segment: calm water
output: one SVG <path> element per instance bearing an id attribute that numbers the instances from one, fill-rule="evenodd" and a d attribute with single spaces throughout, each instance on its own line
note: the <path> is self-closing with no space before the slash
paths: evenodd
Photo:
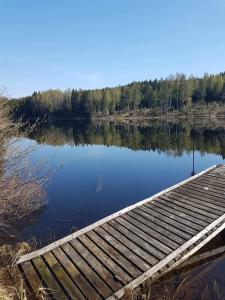
<path id="1" fill-rule="evenodd" d="M 48 160 L 51 167 L 57 168 L 62 164 L 53 177 L 47 189 L 48 199 L 48 206 L 37 215 L 30 218 L 29 224 L 18 228 L 21 238 L 28 240 L 34 236 L 46 243 L 50 237 L 59 238 L 69 233 L 76 228 L 81 228 L 125 207 L 152 195 L 190 176 L 193 169 L 193 152 L 195 160 L 195 172 L 198 172 L 214 164 L 222 163 L 225 156 L 225 128 L 208 125 L 198 125 L 194 128 L 192 124 L 185 123 L 173 124 L 156 122 L 143 125 L 125 125 L 110 123 L 59 122 L 54 124 L 45 124 L 36 131 L 31 138 L 22 142 L 28 144 L 39 143 L 39 148 L 31 158 L 32 163 L 43 157 Z"/>

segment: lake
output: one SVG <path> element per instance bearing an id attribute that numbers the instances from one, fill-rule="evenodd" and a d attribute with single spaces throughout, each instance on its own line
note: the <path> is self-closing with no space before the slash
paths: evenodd
<path id="1" fill-rule="evenodd" d="M 32 164 L 43 158 L 47 160 L 50 167 L 57 170 L 47 187 L 48 205 L 36 215 L 29 218 L 29 222 L 22 225 L 17 229 L 17 233 L 23 240 L 30 240 L 33 236 L 43 245 L 56 238 L 60 238 L 76 230 L 92 223 L 125 207 L 144 199 L 176 183 L 189 177 L 193 174 L 215 164 L 223 163 L 225 155 L 225 131 L 223 124 L 217 125 L 206 122 L 195 124 L 191 122 L 144 122 L 137 124 L 123 124 L 108 122 L 61 121 L 42 124 L 32 135 L 29 139 L 23 139 L 22 144 L 39 144 L 38 148 L 31 157 Z"/>

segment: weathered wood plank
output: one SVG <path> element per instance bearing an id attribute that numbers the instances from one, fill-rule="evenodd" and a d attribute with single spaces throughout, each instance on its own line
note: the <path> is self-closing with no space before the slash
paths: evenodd
<path id="1" fill-rule="evenodd" d="M 110 256 L 104 252 L 87 236 L 85 235 L 81 235 L 78 239 L 89 249 L 91 249 L 92 253 L 101 261 L 102 265 L 106 267 L 109 271 L 110 270 L 113 275 L 114 280 L 118 282 L 119 284 L 124 285 L 125 285 L 132 280 L 132 277 L 127 273 L 117 264 L 114 261 Z"/>
<path id="2" fill-rule="evenodd" d="M 160 223 L 158 224 L 162 224 L 165 223 L 166 228 L 171 231 L 185 239 L 187 239 L 196 234 L 198 232 L 197 231 L 181 223 L 176 219 L 174 219 L 172 214 L 168 214 L 167 212 L 167 216 L 164 214 L 162 214 L 162 210 L 159 208 L 150 204 L 148 206 L 146 203 L 146 207 L 144 204 L 139 210 L 139 211 L 142 210 L 147 213 L 151 214 L 160 220 Z"/>
<path id="3" fill-rule="evenodd" d="M 170 194 L 169 193 L 168 198 L 172 199 L 171 201 L 174 203 L 186 208 L 198 214 L 198 215 L 202 215 L 207 221 L 207 219 L 212 221 L 219 217 L 219 215 L 217 215 L 214 213 L 209 212 L 204 209 L 204 206 L 200 207 L 202 208 L 196 207 L 199 205 L 192 203 L 190 200 L 189 202 L 185 201 L 182 197 L 177 196 L 174 194 Z"/>
<path id="4" fill-rule="evenodd" d="M 48 288 L 47 292 L 53 295 L 54 299 L 59 299 L 61 300 L 68 299 L 68 297 L 64 290 L 63 290 L 50 271 L 41 257 L 37 257 L 32 260 L 32 261 L 36 268 L 38 273 L 40 274 L 40 276 L 45 284 L 46 288 L 47 286 Z"/>
<path id="5" fill-rule="evenodd" d="M 167 254 L 170 252 L 172 248 L 170 248 L 157 240 L 157 239 L 150 235 L 145 233 L 143 230 L 138 228 L 134 225 L 122 218 L 117 218 L 115 221 L 129 230 L 129 232 L 136 234 L 139 237 L 149 244 L 151 248 L 151 252 L 156 258 L 161 259 Z"/>
<path id="6" fill-rule="evenodd" d="M 210 189 L 207 184 L 205 187 L 205 185 L 193 182 L 191 183 L 190 183 L 186 186 L 184 187 L 186 188 L 190 188 L 197 191 L 203 191 L 201 190 L 207 191 L 207 194 L 210 199 L 211 196 L 216 197 L 217 197 L 223 200 L 224 198 L 224 190 L 219 190 L 215 188 L 211 189 Z"/>
<path id="7" fill-rule="evenodd" d="M 178 196 L 181 197 L 187 201 L 195 202 L 201 204 L 214 210 L 219 212 L 217 214 L 221 213 L 221 212 L 223 213 L 225 209 L 225 207 L 223 207 L 213 201 L 213 203 L 211 200 L 211 202 L 205 199 L 204 198 L 204 197 L 194 195 L 194 194 L 187 193 L 180 190 L 173 193 L 173 194 Z"/>
<path id="8" fill-rule="evenodd" d="M 221 246 L 221 247 L 205 252 L 198 255 L 196 255 L 185 261 L 176 268 L 176 270 L 179 269 L 189 266 L 196 263 L 199 263 L 207 259 L 211 259 L 211 258 L 221 254 L 224 254 L 225 252 L 225 246 Z"/>
<path id="9" fill-rule="evenodd" d="M 159 259 L 163 258 L 165 255 L 154 248 L 151 244 L 147 243 L 144 239 L 139 237 L 139 235 L 134 233 L 130 230 L 123 226 L 118 222 L 115 220 L 113 220 L 109 222 L 109 224 L 124 236 L 128 238 L 131 241 L 143 249 L 150 255 L 149 262 L 150 263 L 153 265 L 158 262 L 158 259 L 154 258 L 156 257 L 154 256 L 159 257 Z"/>
<path id="10" fill-rule="evenodd" d="M 133 252 L 146 262 L 148 264 L 148 268 L 156 263 L 158 261 L 153 257 L 148 254 L 150 253 L 148 253 L 135 243 L 132 242 L 132 241 L 122 234 L 109 224 L 103 224 L 102 226 L 105 231 L 107 232 Z"/>
<path id="11" fill-rule="evenodd" d="M 201 177 L 196 179 L 195 182 L 195 183 L 199 183 L 204 186 L 209 186 L 211 188 L 215 188 L 223 192 L 225 192 L 225 188 L 224 185 L 216 180 L 208 178 L 210 177 L 208 176 L 206 180 L 205 177 Z"/>
<path id="12" fill-rule="evenodd" d="M 220 216 L 222 214 L 221 211 L 216 210 L 206 206 L 204 203 L 198 202 L 193 200 L 193 198 L 188 198 L 188 199 L 184 197 L 181 193 L 182 192 L 176 192 L 178 193 L 173 193 L 173 198 L 185 204 L 187 203 L 191 205 L 194 208 L 200 209 L 202 212 L 201 214 L 205 215 L 208 217 L 212 218 L 216 218 Z"/>
<path id="13" fill-rule="evenodd" d="M 164 245 L 173 249 L 176 249 L 179 245 L 179 244 L 170 239 L 166 236 L 165 236 L 159 232 L 147 226 L 141 222 L 134 218 L 128 215 L 123 215 L 122 217 L 128 222 L 134 225 L 135 227 L 140 229 L 141 230 L 142 230 L 149 235 L 155 238 L 156 240 L 153 245 L 160 248 L 160 245 L 164 244 Z"/>
<path id="14" fill-rule="evenodd" d="M 207 214 L 202 211 L 202 210 L 195 208 L 191 205 L 181 202 L 179 198 L 176 201 L 175 198 L 173 195 L 168 194 L 166 197 L 162 196 L 162 200 L 163 199 L 182 208 L 183 210 L 187 212 L 191 215 L 201 220 L 206 221 L 209 223 L 212 223 L 216 218 L 216 216 L 214 216 L 214 218 L 205 215 Z"/>
<path id="15" fill-rule="evenodd" d="M 196 231 L 201 231 L 199 230 L 203 229 L 203 226 L 201 226 L 190 221 L 189 220 L 185 214 L 178 211 L 174 210 L 170 208 L 165 205 L 162 205 L 159 201 L 155 201 L 151 203 L 151 205 L 158 208 L 163 215 L 168 216 L 168 212 L 169 213 L 169 217 L 173 219 L 178 221 L 179 223 L 183 224 Z"/>
<path id="16" fill-rule="evenodd" d="M 178 211 L 186 216 L 186 218 L 190 220 L 194 223 L 198 224 L 204 227 L 205 227 L 211 222 L 206 222 L 204 216 L 200 216 L 199 218 L 198 214 L 192 212 L 185 208 L 175 204 L 174 203 L 169 200 L 171 200 L 169 197 L 165 196 L 158 198 L 157 201 L 158 203 L 162 203 L 162 204 L 167 206 L 173 209 L 175 210 L 173 211 Z"/>
<path id="17" fill-rule="evenodd" d="M 118 263 L 120 267 L 122 267 L 133 279 L 141 274 L 141 271 L 122 255 L 115 249 L 111 246 L 99 236 L 94 232 L 92 231 L 87 233 L 87 236 L 96 243 L 97 243 L 100 248 L 106 253 L 108 253 L 111 258 L 112 259 L 117 263 Z"/>
<path id="18" fill-rule="evenodd" d="M 207 199 L 212 200 L 210 201 L 217 200 L 224 201 L 224 195 L 214 195 L 216 194 L 212 192 L 203 188 L 196 187 L 192 185 L 187 188 L 188 187 L 184 187 L 182 188 L 190 191 L 192 191 L 193 194 L 201 195 L 202 196 L 204 195 Z"/>
<path id="19" fill-rule="evenodd" d="M 204 228 L 205 227 L 209 224 L 203 220 L 197 219 L 188 213 L 188 210 L 184 210 L 180 207 L 175 205 L 170 202 L 160 198 L 158 199 L 157 200 L 157 205 L 163 205 L 164 208 L 165 206 L 165 211 L 168 208 L 173 211 L 174 214 L 178 213 L 178 214 L 186 220 L 188 220 L 194 224 L 195 224 Z"/>
<path id="20" fill-rule="evenodd" d="M 52 253 L 53 252 L 50 252 L 43 255 L 44 260 L 46 261 L 51 271 L 63 287 L 67 292 L 68 298 L 74 299 L 78 299 L 85 300 L 85 298 L 83 294 L 77 288 L 74 283 L 71 279 L 70 277 L 65 271 L 59 263 L 55 257 Z"/>
<path id="21" fill-rule="evenodd" d="M 135 266 L 143 272 L 144 271 L 146 270 L 151 266 L 143 260 L 137 255 L 131 251 L 123 244 L 116 239 L 111 235 L 104 230 L 104 229 L 100 227 L 93 230 L 97 233 L 106 241 L 119 252 L 131 262 Z"/>
<path id="22" fill-rule="evenodd" d="M 111 289 L 114 291 L 118 290 L 121 286 L 121 285 L 113 276 L 101 262 L 92 254 L 91 249 L 84 247 L 79 240 L 74 240 L 70 242 L 76 250 L 84 259 L 90 266 L 103 280 L 110 288 Z"/>
<path id="23" fill-rule="evenodd" d="M 99 293 L 99 297 L 100 299 L 102 295 L 102 298 L 105 298 L 112 294 L 111 290 L 97 274 L 87 263 L 75 250 L 70 243 L 67 243 L 61 246 L 65 253 L 70 257 L 74 264 L 86 278 L 88 281 L 92 286 Z M 73 242 L 72 240 L 71 243 Z"/>
<path id="24" fill-rule="evenodd" d="M 89 283 L 83 275 L 76 267 L 71 261 L 69 258 L 60 247 L 58 247 L 53 250 L 52 251 L 57 258 L 60 263 L 70 276 L 75 284 L 76 284 L 84 295 L 88 298 L 92 297 L 93 300 L 95 299 L 99 299 L 99 295 L 95 290 Z"/>
<path id="25" fill-rule="evenodd" d="M 139 286 L 143 283 L 154 274 L 163 267 L 170 261 L 171 261 L 180 254 L 182 254 L 184 250 L 188 249 L 189 246 L 194 244 L 195 246 L 189 251 L 185 254 L 183 254 L 182 258 L 173 264 L 173 266 L 167 270 L 170 270 L 182 262 L 197 251 L 209 241 L 225 228 L 225 214 L 224 214 L 212 223 L 209 225 L 203 230 L 193 237 L 188 241 L 181 246 L 175 251 L 172 252 L 157 264 L 135 279 L 130 283 L 110 297 L 106 299 L 108 300 L 112 300 L 121 299 L 127 289 L 129 289 L 133 290 Z M 195 245 L 195 242 L 201 240 L 199 239 L 210 231 L 210 229 L 214 228 L 217 224 L 221 224 L 218 228 L 203 240 Z"/>
<path id="26" fill-rule="evenodd" d="M 167 223 L 163 222 L 161 222 L 153 216 L 153 217 L 147 213 L 146 214 L 147 208 L 146 206 L 146 210 L 136 210 L 129 213 L 130 217 L 131 216 L 145 225 L 149 227 L 166 236 L 169 236 L 171 240 L 175 241 L 176 243 L 180 244 L 184 243 L 186 239 L 182 237 L 181 236 L 183 236 L 183 233 L 180 234 L 180 236 L 176 232 L 180 233 L 180 230 L 176 230 L 176 228 L 171 226 Z M 153 213 L 152 209 L 151 212 L 152 213 Z"/>
<path id="27" fill-rule="evenodd" d="M 208 173 L 207 176 L 207 178 L 209 178 L 217 181 L 218 183 L 223 184 L 224 180 L 225 180 L 223 176 L 222 178 L 222 176 L 211 173 Z"/>
<path id="28" fill-rule="evenodd" d="M 30 261 L 26 261 L 22 266 L 19 267 L 22 269 L 22 274 L 25 280 L 26 281 L 27 281 L 32 291 L 33 296 L 34 295 L 37 295 L 40 288 L 43 287 L 44 282 L 41 282 L 41 281 L 36 271 Z"/>

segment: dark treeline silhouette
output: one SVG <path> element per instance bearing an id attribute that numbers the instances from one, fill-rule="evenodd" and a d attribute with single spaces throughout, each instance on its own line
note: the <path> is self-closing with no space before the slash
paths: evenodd
<path id="1" fill-rule="evenodd" d="M 221 103 L 225 103 L 225 72 L 220 74 L 212 75 L 205 74 L 202 78 L 192 76 L 188 77 L 183 74 L 171 75 L 165 79 L 156 80 L 149 80 L 138 82 L 133 82 L 129 84 L 112 88 L 109 87 L 101 89 L 85 90 L 68 90 L 64 91 L 56 90 L 50 90 L 42 92 L 35 92 L 30 96 L 18 99 L 12 99 L 10 102 L 14 114 L 18 117 L 23 115 L 26 118 L 31 118 L 42 117 L 46 115 L 50 118 L 89 118 L 95 116 L 102 116 L 118 114 L 126 112 L 147 110 L 153 114 L 169 112 L 174 110 L 184 112 L 188 112 L 194 103 L 207 104 L 214 102 Z"/>
<path id="2" fill-rule="evenodd" d="M 45 123 L 34 132 L 31 137 L 41 144 L 62 145 L 66 144 L 74 146 L 85 145 L 100 145 L 126 147 L 135 151 L 139 150 L 164 152 L 172 156 L 180 156 L 185 152 L 191 152 L 193 147 L 202 154 L 207 153 L 212 153 L 220 155 L 225 159 L 225 128 L 219 127 L 200 125 L 195 126 L 187 122 L 174 123 L 155 121 L 147 125 L 127 124 L 119 124 L 112 122 L 95 122 L 91 121 L 87 122 L 81 121 L 59 121 L 55 122 Z"/>

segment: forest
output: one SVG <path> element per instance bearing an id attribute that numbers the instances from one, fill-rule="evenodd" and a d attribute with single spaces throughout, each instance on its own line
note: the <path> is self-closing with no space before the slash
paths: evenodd
<path id="1" fill-rule="evenodd" d="M 188 112 L 194 103 L 207 104 L 214 102 L 221 104 L 225 102 L 225 72 L 213 75 L 206 74 L 202 77 L 187 76 L 181 73 L 175 75 L 171 75 L 166 78 L 133 82 L 126 85 L 114 87 L 108 87 L 100 89 L 79 90 L 75 89 L 68 89 L 64 91 L 51 89 L 46 91 L 35 92 L 30 96 L 9 100 L 11 110 L 16 117 L 33 118 L 46 116 L 49 118 L 90 118 L 98 116 L 105 116 L 119 114 L 132 111 L 142 111 L 147 110 L 151 113 L 167 113 L 173 111 Z"/>

